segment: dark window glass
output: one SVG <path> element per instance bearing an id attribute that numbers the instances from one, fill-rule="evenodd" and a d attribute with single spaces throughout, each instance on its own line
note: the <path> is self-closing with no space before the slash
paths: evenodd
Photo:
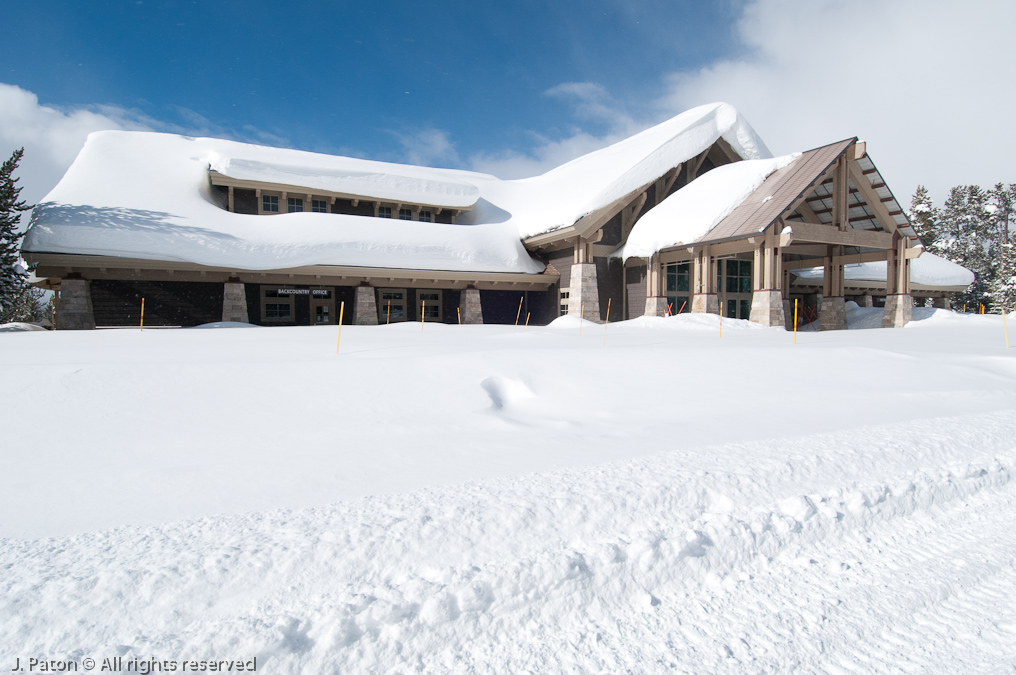
<path id="1" fill-rule="evenodd" d="M 303 199 L 299 198 L 288 198 L 288 212 L 303 212 Z"/>
<path id="2" fill-rule="evenodd" d="M 747 300 L 740 300 L 740 313 L 739 318 L 746 319 L 750 318 L 751 301 Z"/>
<path id="3" fill-rule="evenodd" d="M 279 213 L 279 197 L 275 195 L 262 195 L 262 210 L 266 212 Z"/>
<path id="4" fill-rule="evenodd" d="M 326 201 L 322 200 L 312 200 L 312 212 L 327 213 L 328 211 L 328 205 Z"/>
<path id="5" fill-rule="evenodd" d="M 399 210 L 399 219 L 404 220 L 412 220 L 412 210 L 403 208 Z"/>
<path id="6" fill-rule="evenodd" d="M 728 300 L 726 304 L 726 309 L 725 316 L 729 318 L 737 318 L 737 301 L 733 300 Z"/>
<path id="7" fill-rule="evenodd" d="M 432 222 L 433 218 L 432 217 L 432 213 L 429 211 L 421 211 L 419 215 L 419 220 L 422 222 Z"/>
<path id="8" fill-rule="evenodd" d="M 379 207 L 378 213 L 378 217 L 383 218 L 392 218 L 392 211 L 391 207 Z"/>

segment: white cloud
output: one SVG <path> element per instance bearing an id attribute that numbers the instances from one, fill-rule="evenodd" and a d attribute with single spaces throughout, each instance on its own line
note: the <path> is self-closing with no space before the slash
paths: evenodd
<path id="1" fill-rule="evenodd" d="M 1016 4 L 1005 0 L 982 0 L 966 3 L 942 0 L 754 0 L 745 4 L 735 29 L 742 57 L 718 61 L 700 70 L 672 72 L 663 78 L 660 91 L 645 94 L 644 101 L 624 105 L 596 82 L 564 83 L 547 91 L 548 96 L 573 102 L 575 119 L 592 126 L 606 122 L 606 132 L 597 134 L 576 126 L 559 140 L 535 135 L 535 146 L 527 152 L 484 153 L 469 159 L 474 168 L 506 177 L 532 176 L 701 104 L 725 100 L 739 109 L 776 154 L 800 151 L 856 135 L 869 143 L 868 149 L 899 200 L 907 207 L 917 184 L 925 184 L 939 203 L 953 185 L 1016 182 L 1012 158 L 1016 156 L 1016 134 L 1011 112 L 1016 110 L 1016 88 L 1011 85 L 1016 58 L 1010 31 L 1016 23 Z M 627 110 L 640 110 L 634 118 Z"/>
<path id="2" fill-rule="evenodd" d="M 40 105 L 36 95 L 16 86 L 0 83 L 0 154 L 5 160 L 16 148 L 25 147 L 25 155 L 15 175 L 20 178 L 19 185 L 23 188 L 21 196 L 30 203 L 36 203 L 55 186 L 78 153 L 89 132 L 108 129 L 135 129 L 147 127 L 124 110 L 107 106 L 101 111 L 81 109 L 66 112 Z"/>
<path id="3" fill-rule="evenodd" d="M 1016 93 L 1010 82 L 1016 61 L 1010 30 L 1016 23 L 1016 3 L 996 0 L 961 3 L 950 0 L 755 0 L 746 6 L 736 29 L 749 56 L 716 63 L 695 72 L 676 73 L 667 78 L 668 92 L 656 103 L 661 115 L 667 116 L 701 103 L 722 100 L 737 106 L 776 154 L 801 150 L 856 135 L 869 142 L 870 154 L 905 207 L 918 183 L 924 183 L 941 202 L 950 186 L 971 183 L 985 185 L 1016 180 L 1011 163 L 1016 150 L 1012 119 Z"/>
<path id="4" fill-rule="evenodd" d="M 399 141 L 403 148 L 405 162 L 418 165 L 435 166 L 439 165 L 448 166 L 457 166 L 460 162 L 458 154 L 447 132 L 434 128 L 427 128 L 411 133 L 391 132 Z"/>
<path id="5" fill-rule="evenodd" d="M 649 123 L 636 121 L 627 112 L 624 105 L 612 97 L 602 85 L 589 82 L 567 82 L 555 86 L 543 93 L 547 96 L 566 101 L 572 105 L 574 118 L 605 127 L 605 132 L 598 135 L 576 126 L 570 129 L 567 136 L 555 140 L 533 132 L 534 146 L 527 154 L 511 150 L 492 153 L 479 153 L 469 158 L 470 168 L 508 179 L 538 175 L 578 157 L 623 139 L 647 127 Z"/>
<path id="6" fill-rule="evenodd" d="M 178 106 L 168 112 L 180 120 L 180 124 L 154 118 L 139 110 L 112 105 L 96 104 L 70 109 L 42 105 L 34 93 L 13 85 L 0 82 L 0 157 L 7 159 L 13 150 L 24 146 L 25 152 L 16 175 L 22 188 L 21 198 L 30 203 L 38 203 L 58 182 L 79 152 L 88 134 L 94 131 L 115 129 L 136 130 L 150 130 L 190 135 L 237 139 L 282 146 L 290 145 L 286 138 L 248 125 L 244 126 L 240 135 L 212 122 L 197 112 Z"/>

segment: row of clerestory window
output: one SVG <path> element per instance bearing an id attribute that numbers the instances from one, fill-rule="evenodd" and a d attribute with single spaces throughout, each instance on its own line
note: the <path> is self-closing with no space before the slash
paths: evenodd
<path id="1" fill-rule="evenodd" d="M 262 212 L 267 213 L 280 213 L 280 198 L 276 195 L 262 194 Z M 288 197 L 287 212 L 303 212 L 305 200 L 301 198 Z M 311 212 L 320 213 L 329 213 L 328 201 L 313 199 L 311 203 Z M 414 220 L 412 209 L 400 208 L 397 215 L 400 220 Z M 378 210 L 378 217 L 385 218 L 393 218 L 392 207 L 388 206 L 380 206 Z M 433 216 L 431 211 L 420 211 L 418 221 L 423 222 L 433 222 Z"/>

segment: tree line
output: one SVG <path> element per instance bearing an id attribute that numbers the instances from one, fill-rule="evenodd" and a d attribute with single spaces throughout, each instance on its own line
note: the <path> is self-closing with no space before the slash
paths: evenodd
<path id="1" fill-rule="evenodd" d="M 954 307 L 965 304 L 969 309 L 984 305 L 986 312 L 1001 312 L 1003 308 L 1011 310 L 1016 302 L 1016 248 L 1010 226 L 1016 201 L 1016 184 L 998 183 L 987 191 L 976 185 L 962 185 L 951 188 L 943 206 L 939 207 L 934 204 L 924 186 L 918 186 L 912 199 L 909 217 L 926 250 L 965 267 L 975 273 L 975 281 L 968 289 L 954 297 Z"/>

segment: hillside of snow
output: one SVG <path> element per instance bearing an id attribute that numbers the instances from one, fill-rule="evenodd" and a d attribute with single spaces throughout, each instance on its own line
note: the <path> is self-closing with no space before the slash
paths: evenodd
<path id="1" fill-rule="evenodd" d="M 547 327 L 423 325 L 343 326 L 338 356 L 335 327 L 0 333 L 0 359 L 9 378 L 0 406 L 21 442 L 0 444 L 0 664 L 31 658 L 257 659 L 258 671 L 277 673 L 514 673 L 1011 672 L 1016 662 L 1016 358 L 1005 346 L 1002 318 L 926 309 L 907 328 L 797 334 L 724 318 L 692 315 L 600 325 L 564 318 Z"/>

